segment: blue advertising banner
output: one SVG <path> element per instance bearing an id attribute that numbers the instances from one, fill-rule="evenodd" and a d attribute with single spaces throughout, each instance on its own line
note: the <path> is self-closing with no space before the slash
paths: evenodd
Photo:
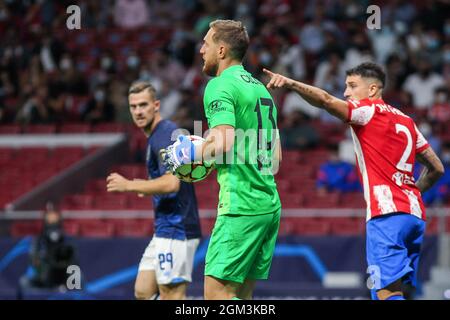
<path id="1" fill-rule="evenodd" d="M 365 259 L 365 240 L 363 236 L 291 236 L 289 237 L 280 237 L 276 247 L 269 280 L 259 282 L 254 293 L 256 298 L 267 299 L 368 299 L 370 295 L 365 282 L 370 275 L 366 273 L 367 265 Z M 82 275 L 82 290 L 62 288 L 58 290 L 26 290 L 19 295 L 19 279 L 30 271 L 30 263 L 29 254 L 32 238 L 26 237 L 20 239 L 4 238 L 0 240 L 0 299 L 134 299 L 134 281 L 137 273 L 138 263 L 151 238 L 112 238 L 104 239 L 82 238 L 72 238 L 68 240 L 76 249 L 76 259 Z M 188 297 L 201 300 L 203 293 L 203 282 L 204 260 L 209 239 L 205 238 L 199 245 L 194 261 L 193 283 L 189 286 Z M 429 279 L 430 268 L 437 262 L 437 237 L 428 235 L 423 244 L 419 275 L 419 285 Z"/>

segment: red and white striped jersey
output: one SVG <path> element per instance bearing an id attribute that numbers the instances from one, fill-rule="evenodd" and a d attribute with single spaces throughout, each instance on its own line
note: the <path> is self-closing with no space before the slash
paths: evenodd
<path id="1" fill-rule="evenodd" d="M 365 99 L 360 101 L 348 100 L 349 111 L 348 118 L 351 129 L 360 177 L 364 190 L 364 195 L 367 206 L 367 220 L 380 215 L 396 212 L 402 212 L 412 214 L 424 220 L 426 219 L 425 210 L 420 191 L 415 184 L 413 173 L 415 155 L 429 147 L 428 142 L 418 130 L 413 120 L 397 109 L 387 104 L 382 100 L 373 100 Z"/>

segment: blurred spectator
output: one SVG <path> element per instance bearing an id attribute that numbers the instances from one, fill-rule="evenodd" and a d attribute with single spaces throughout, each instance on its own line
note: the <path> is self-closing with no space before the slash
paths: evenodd
<path id="1" fill-rule="evenodd" d="M 351 134 L 351 130 L 352 129 L 348 128 L 345 132 L 345 138 L 339 142 L 338 147 L 338 156 L 341 161 L 346 162 L 353 165 L 356 165 L 356 156 L 355 154 L 353 142 Z"/>
<path id="2" fill-rule="evenodd" d="M 298 111 L 310 118 L 316 118 L 320 116 L 321 112 L 320 108 L 314 108 L 305 100 L 297 94 L 291 91 L 286 94 L 286 95 L 281 109 L 282 113 L 285 118 L 289 118 L 293 113 Z"/>
<path id="3" fill-rule="evenodd" d="M 406 67 L 405 63 L 401 59 L 399 55 L 395 54 L 391 54 L 386 61 L 386 84 L 383 93 L 384 99 L 391 105 L 397 108 L 401 108 L 405 106 L 410 106 L 408 99 L 409 98 L 408 94 L 401 90 L 401 85 L 406 77 Z"/>
<path id="4" fill-rule="evenodd" d="M 450 201 L 450 142 L 448 142 L 443 146 L 440 158 L 444 166 L 445 172 L 443 176 L 439 179 L 437 183 L 432 186 L 428 191 L 423 194 L 423 198 L 424 202 L 428 205 L 441 206 L 446 204 L 450 204 L 449 199 Z M 422 170 L 422 166 L 416 165 L 414 172 L 414 176 L 417 181 L 420 176 Z"/>
<path id="5" fill-rule="evenodd" d="M 150 22 L 149 19 L 150 15 L 148 5 L 145 0 L 116 0 L 114 8 L 114 21 L 117 26 L 126 29 L 134 29 L 145 26 Z"/>
<path id="6" fill-rule="evenodd" d="M 151 61 L 151 75 L 155 78 L 168 80 L 173 85 L 180 84 L 185 75 L 186 72 L 184 68 L 181 63 L 176 60 L 171 58 L 167 50 L 163 49 L 157 49 L 153 54 Z M 162 90 L 162 88 L 155 87 L 156 90 Z"/>
<path id="7" fill-rule="evenodd" d="M 428 121 L 424 120 L 423 121 L 417 124 L 419 130 L 423 135 L 436 153 L 436 154 L 440 154 L 441 150 L 441 139 L 437 136 L 435 134 L 434 129 Z"/>
<path id="8" fill-rule="evenodd" d="M 442 129 L 448 129 L 448 124 L 450 120 L 450 100 L 449 93 L 448 89 L 444 87 L 441 87 L 435 90 L 434 103 L 432 107 L 428 113 L 428 118 L 435 124 L 439 126 L 442 124 L 444 128 Z"/>
<path id="9" fill-rule="evenodd" d="M 75 67 L 72 57 L 68 53 L 64 53 L 62 57 L 59 65 L 59 69 L 61 70 L 60 80 L 63 87 L 64 92 L 69 94 L 76 95 L 88 95 L 88 84 L 85 78 Z"/>
<path id="10" fill-rule="evenodd" d="M 66 280 L 68 276 L 67 271 L 67 267 L 75 263 L 75 250 L 73 246 L 67 242 L 64 233 L 62 226 L 62 218 L 60 213 L 53 208 L 48 208 L 44 214 L 44 223 L 42 233 L 34 240 L 30 254 L 30 267 L 26 274 L 20 280 L 20 286 L 23 291 L 30 287 L 43 288 L 54 288 L 66 284 Z"/>
<path id="11" fill-rule="evenodd" d="M 373 32 L 368 33 L 371 39 L 372 45 L 374 49 L 375 56 L 377 63 L 384 64 L 388 56 L 392 53 L 396 51 L 396 46 L 398 42 L 398 34 L 395 32 L 393 22 L 386 23 L 385 21 L 382 28 L 378 30 L 373 30 Z"/>
<path id="12" fill-rule="evenodd" d="M 421 58 L 418 63 L 416 72 L 408 76 L 402 88 L 409 93 L 412 97 L 413 104 L 416 108 L 421 109 L 426 109 L 431 108 L 434 98 L 434 94 L 435 90 L 444 84 L 444 80 L 442 76 L 432 71 L 430 62 L 425 58 Z"/>
<path id="13" fill-rule="evenodd" d="M 85 110 L 82 111 L 81 117 L 83 121 L 94 123 L 113 121 L 115 117 L 115 112 L 114 107 L 110 101 L 109 97 L 107 95 L 104 87 L 100 86 L 95 90 L 94 94 L 87 103 Z"/>
<path id="14" fill-rule="evenodd" d="M 337 28 L 334 22 L 328 19 L 324 16 L 325 12 L 325 9 L 323 5 L 318 5 L 315 9 L 314 14 L 310 17 L 306 17 L 306 21 L 305 25 L 301 28 L 299 36 L 301 43 L 302 47 L 309 53 L 318 54 L 323 48 L 325 44 L 325 32 L 328 31 L 334 32 Z"/>
<path id="15" fill-rule="evenodd" d="M 326 91 L 334 96 L 343 97 L 343 93 L 345 89 L 344 85 L 345 81 L 345 70 L 341 58 L 337 52 L 332 52 L 325 61 L 321 62 L 318 67 L 315 75 L 314 82 L 314 86 L 322 88 Z"/>
<path id="16" fill-rule="evenodd" d="M 302 112 L 298 111 L 292 111 L 286 118 L 284 126 L 280 129 L 281 141 L 284 148 L 291 149 L 299 149 L 303 150 L 312 148 L 316 146 L 319 142 L 319 136 L 315 128 L 309 124 L 307 118 Z"/>
<path id="17" fill-rule="evenodd" d="M 346 162 L 339 159 L 337 147 L 331 145 L 330 150 L 329 160 L 320 166 L 317 179 L 317 183 L 316 185 L 320 194 L 325 194 L 332 191 L 351 192 L 362 190 L 358 178 L 355 167 L 349 163 Z"/>
<path id="18" fill-rule="evenodd" d="M 117 79 L 113 79 L 108 87 L 109 91 L 108 97 L 114 108 L 115 120 L 120 123 L 132 123 L 132 119 L 130 115 L 128 103 L 128 86 L 124 82 Z"/>
<path id="19" fill-rule="evenodd" d="M 305 78 L 306 74 L 306 69 L 303 49 L 299 43 L 293 43 L 290 35 L 285 29 L 280 29 L 277 33 L 278 39 L 280 43 L 279 46 L 279 53 L 274 65 L 272 69 L 276 72 L 285 74 L 296 79 L 300 80 Z"/>
<path id="20" fill-rule="evenodd" d="M 352 68 L 364 62 L 374 61 L 370 40 L 366 36 L 363 32 L 356 32 L 353 36 L 349 45 L 349 48 L 346 52 L 344 62 L 344 66 L 345 70 Z"/>
<path id="21" fill-rule="evenodd" d="M 46 73 L 50 73 L 55 71 L 59 65 L 60 61 L 62 55 L 65 50 L 63 44 L 57 39 L 52 37 L 49 31 L 44 31 L 43 36 L 42 43 L 36 49 L 39 53 L 41 62 L 43 69 Z"/>
<path id="22" fill-rule="evenodd" d="M 198 121 L 201 120 L 202 115 L 204 112 L 203 108 L 192 99 L 192 91 L 188 89 L 184 89 L 180 91 L 181 97 L 178 109 L 172 117 L 172 120 L 181 128 L 187 129 L 190 132 L 194 132 L 194 121 Z"/>
<path id="23" fill-rule="evenodd" d="M 49 123 L 50 119 L 49 111 L 47 107 L 48 103 L 48 91 L 46 86 L 42 85 L 35 90 L 32 90 L 24 103 L 17 114 L 16 121 L 23 124 L 36 124 Z"/>
<path id="24" fill-rule="evenodd" d="M 176 114 L 177 110 L 180 105 L 182 98 L 182 96 L 179 90 L 167 80 L 163 80 L 161 89 L 159 94 L 159 98 L 161 102 L 160 113 L 162 118 L 166 119 L 170 119 Z"/>
<path id="25" fill-rule="evenodd" d="M 174 30 L 170 41 L 168 45 L 170 51 L 173 57 L 179 61 L 183 66 L 187 67 L 191 66 L 194 61 L 195 57 L 198 53 L 196 51 L 196 44 L 197 42 L 194 33 L 190 29 L 188 25 L 185 21 L 179 21 L 176 25 Z"/>
<path id="26" fill-rule="evenodd" d="M 394 0 L 386 4 L 381 11 L 382 17 L 382 23 L 384 24 L 385 21 L 393 21 L 397 23 L 401 23 L 403 25 L 402 28 L 407 28 L 407 25 L 416 17 L 417 11 L 415 5 L 406 0 Z"/>
<path id="27" fill-rule="evenodd" d="M 425 34 L 423 29 L 423 25 L 418 21 L 414 22 L 410 30 L 410 31 L 406 37 L 406 41 L 408 48 L 409 52 L 413 55 L 414 55 L 421 52 L 425 49 Z"/>

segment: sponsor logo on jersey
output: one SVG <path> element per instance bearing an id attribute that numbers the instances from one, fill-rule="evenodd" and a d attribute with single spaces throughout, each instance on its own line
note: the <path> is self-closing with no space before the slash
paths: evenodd
<path id="1" fill-rule="evenodd" d="M 209 104 L 208 108 L 211 115 L 217 113 L 217 112 L 226 111 L 226 107 L 223 106 L 223 102 L 220 100 L 214 100 Z"/>

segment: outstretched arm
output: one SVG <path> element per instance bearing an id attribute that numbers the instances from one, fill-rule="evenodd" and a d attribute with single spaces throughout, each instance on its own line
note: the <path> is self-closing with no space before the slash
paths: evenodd
<path id="1" fill-rule="evenodd" d="M 117 173 L 111 173 L 107 178 L 107 192 L 133 192 L 146 195 L 161 194 L 173 193 L 178 191 L 180 187 L 180 180 L 173 175 L 169 173 L 165 174 L 158 178 L 150 180 L 129 180 Z"/>
<path id="2" fill-rule="evenodd" d="M 429 147 L 415 156 L 418 161 L 425 166 L 425 167 L 421 173 L 419 178 L 416 183 L 417 186 L 422 193 L 426 191 L 434 185 L 444 173 L 444 168 L 442 163 L 431 147 Z"/>
<path id="3" fill-rule="evenodd" d="M 271 78 L 266 87 L 270 89 L 281 88 L 285 88 L 293 90 L 303 97 L 307 102 L 316 107 L 321 108 L 345 122 L 349 122 L 348 116 L 349 115 L 347 102 L 331 95 L 322 89 L 299 82 L 266 69 L 262 70 Z"/>

